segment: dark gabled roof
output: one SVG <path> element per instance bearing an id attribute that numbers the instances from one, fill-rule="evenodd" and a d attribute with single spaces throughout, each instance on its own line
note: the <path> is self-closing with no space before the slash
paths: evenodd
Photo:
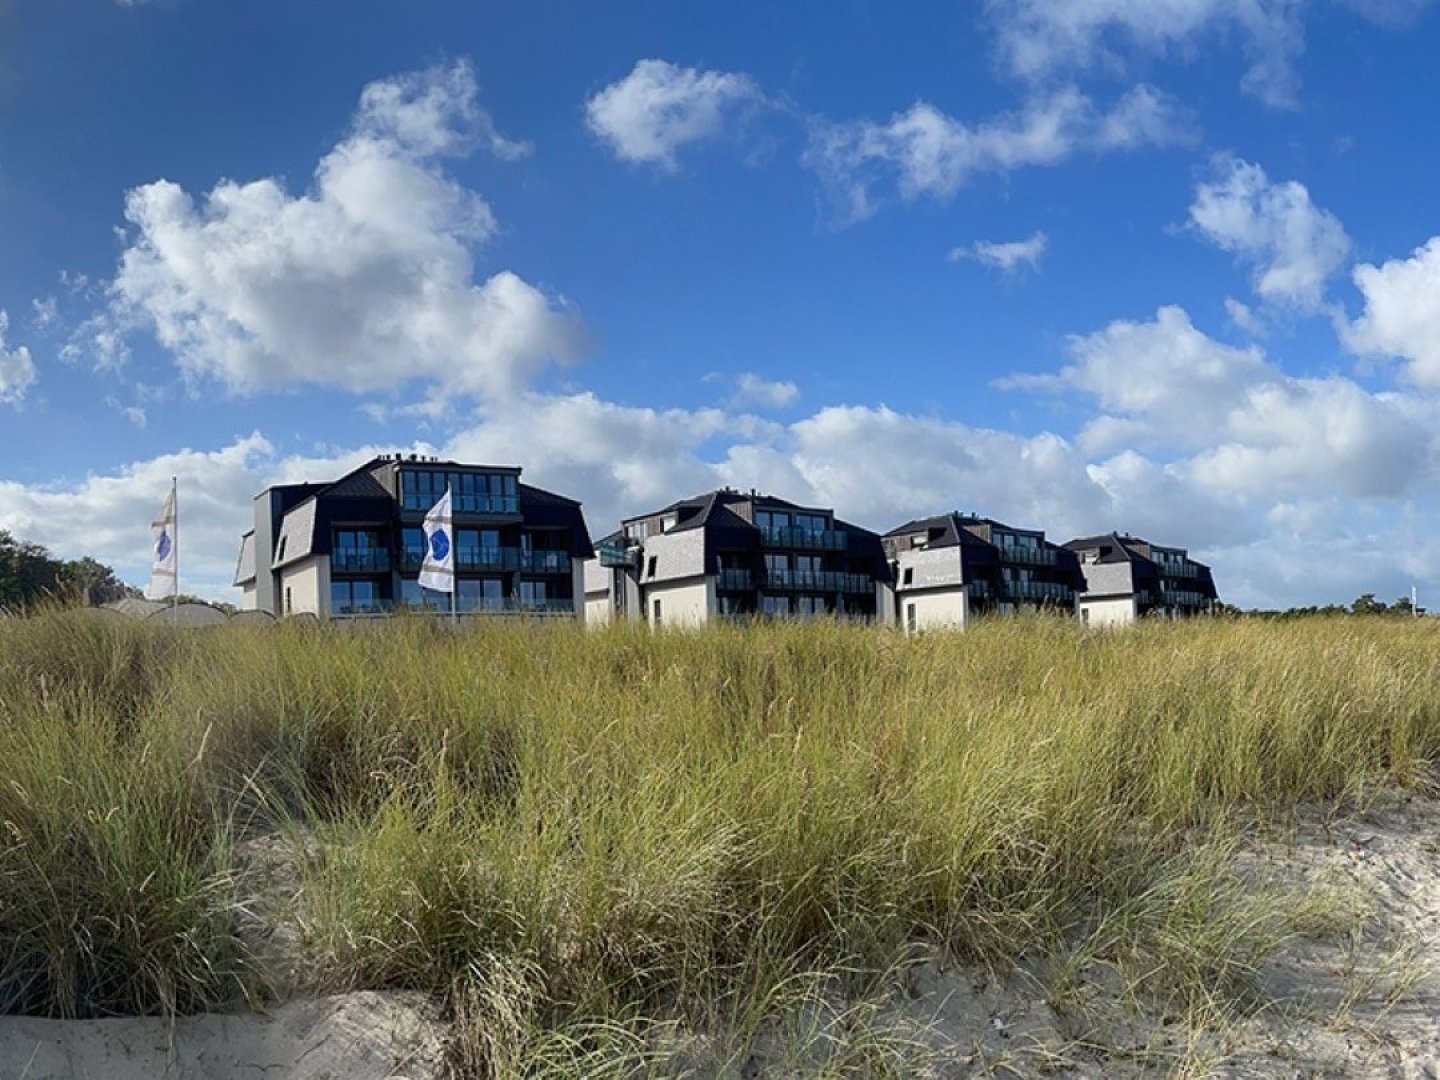
<path id="1" fill-rule="evenodd" d="M 241 545 L 235 575 L 231 585 L 240 586 L 256 580 L 254 533 L 253 528 L 242 534 Z"/>
<path id="2" fill-rule="evenodd" d="M 1122 538 L 1119 534 L 1110 533 L 1093 536 L 1073 539 L 1060 546 L 1075 552 L 1103 549 L 1097 561 L 1104 563 L 1141 560 L 1151 562 L 1149 558 L 1129 545 L 1139 542 L 1134 538 Z"/>
<path id="3" fill-rule="evenodd" d="M 939 530 L 939 535 L 927 541 L 924 546 L 931 549 L 958 546 L 971 546 L 989 548 L 994 546 L 964 528 L 965 523 L 982 522 L 1012 531 L 1039 532 L 1035 530 L 1016 530 L 1012 527 L 989 519 L 949 512 L 944 514 L 914 520 L 884 533 L 884 539 L 891 539 L 913 533 L 922 532 L 930 533 Z"/>
<path id="4" fill-rule="evenodd" d="M 378 459 L 374 459 L 356 470 L 325 486 L 317 494 L 324 497 L 336 497 L 393 498 L 393 494 L 376 478 L 372 470 L 381 463 Z"/>
<path id="5" fill-rule="evenodd" d="M 574 557 L 585 559 L 594 556 L 593 547 L 579 501 L 542 489 L 521 483 L 517 487 L 519 506 L 524 521 L 529 525 L 569 528 L 571 535 L 571 550 Z"/>

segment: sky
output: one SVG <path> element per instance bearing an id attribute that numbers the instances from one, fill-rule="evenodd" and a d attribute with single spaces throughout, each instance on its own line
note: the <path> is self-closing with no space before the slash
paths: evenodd
<path id="1" fill-rule="evenodd" d="M 954 508 L 1045 531 L 1053 541 L 1117 529 L 1187 549 L 1213 566 L 1221 598 L 1244 607 L 1282 607 L 1409 595 L 1440 605 L 1440 140 L 1435 140 L 1440 14 L 1428 0 L 967 0 L 947 3 L 509 4 L 424 0 L 0 0 L 0 527 L 65 557 L 96 556 L 135 584 L 149 577 L 149 522 L 178 477 L 182 590 L 229 601 L 239 541 L 258 491 L 275 482 L 330 480 L 377 453 L 400 451 L 523 468 L 525 481 L 583 500 L 591 531 L 725 483 L 820 506 L 876 531 Z"/>

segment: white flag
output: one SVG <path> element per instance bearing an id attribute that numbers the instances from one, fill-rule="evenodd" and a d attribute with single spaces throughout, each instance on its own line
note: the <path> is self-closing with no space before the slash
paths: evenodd
<path id="1" fill-rule="evenodd" d="M 445 493 L 426 515 L 423 526 L 426 539 L 426 550 L 419 577 L 419 584 L 425 588 L 446 593 L 454 592 L 454 540 L 450 490 L 448 486 Z"/>
<path id="2" fill-rule="evenodd" d="M 176 492 L 173 486 L 158 517 L 152 521 L 153 563 L 151 579 L 145 591 L 146 599 L 157 600 L 175 596 L 178 591 L 178 548 L 176 502 Z"/>

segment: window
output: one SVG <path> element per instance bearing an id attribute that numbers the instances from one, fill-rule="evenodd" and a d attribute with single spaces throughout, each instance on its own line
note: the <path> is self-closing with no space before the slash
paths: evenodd
<path id="1" fill-rule="evenodd" d="M 807 532 L 822 532 L 829 526 L 823 515 L 797 513 L 794 517 L 794 524 L 796 529 Z"/>
<path id="2" fill-rule="evenodd" d="M 768 616 L 784 616 L 789 615 L 791 611 L 790 598 L 783 596 L 767 596 L 763 597 L 762 608 L 763 613 Z"/>
<path id="3" fill-rule="evenodd" d="M 293 612 L 292 596 L 292 588 L 286 585 L 284 593 L 284 610 L 287 615 Z"/>
<path id="4" fill-rule="evenodd" d="M 678 519 L 677 515 L 669 514 L 661 518 L 659 527 L 662 533 L 668 531 L 677 524 Z"/>
<path id="5" fill-rule="evenodd" d="M 903 572 L 903 577 L 902 584 L 908 586 L 913 584 L 913 578 L 914 570 L 910 567 L 906 567 Z"/>
<path id="6" fill-rule="evenodd" d="M 915 603 L 910 603 L 906 605 L 906 628 L 908 633 L 914 633 L 917 628 L 917 612 Z"/>
<path id="7" fill-rule="evenodd" d="M 649 556 L 647 567 L 647 578 L 654 578 L 657 572 L 658 556 Z"/>
<path id="8" fill-rule="evenodd" d="M 791 567 L 789 554 L 769 552 L 764 555 L 766 569 L 770 572 L 787 572 Z"/>
<path id="9" fill-rule="evenodd" d="M 1082 608 L 1080 613 L 1082 624 L 1088 625 L 1090 621 L 1090 612 L 1088 608 Z"/>
<path id="10" fill-rule="evenodd" d="M 281 562 L 284 560 L 286 548 L 288 540 L 288 535 L 282 535 L 280 541 L 276 557 L 276 562 Z"/>
<path id="11" fill-rule="evenodd" d="M 355 614 L 372 612 L 379 608 L 380 597 L 377 583 L 372 580 L 342 580 L 331 582 L 331 614 Z"/>
<path id="12" fill-rule="evenodd" d="M 628 523 L 624 531 L 626 537 L 633 540 L 642 541 L 646 538 L 646 527 L 644 521 Z"/>
<path id="13" fill-rule="evenodd" d="M 543 581 L 522 580 L 519 584 L 519 598 L 522 607 L 540 608 L 545 607 L 549 598 L 548 594 L 547 583 Z"/>
<path id="14" fill-rule="evenodd" d="M 652 624 L 656 626 L 660 626 L 662 619 L 662 603 L 660 598 L 653 599 L 653 607 Z"/>

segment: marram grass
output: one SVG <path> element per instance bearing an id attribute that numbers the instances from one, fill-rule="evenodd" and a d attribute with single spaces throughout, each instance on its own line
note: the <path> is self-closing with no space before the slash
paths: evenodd
<path id="1" fill-rule="evenodd" d="M 67 1016 L 202 1010 L 265 998 L 271 975 L 242 928 L 256 914 L 241 848 L 277 835 L 295 854 L 289 908 L 310 989 L 415 987 L 437 995 L 455 1021 L 455 1068 L 477 1074 L 644 1073 L 676 1030 L 758 1034 L 768 1021 L 825 1006 L 834 987 L 859 994 L 921 944 L 966 960 L 1002 963 L 1028 953 L 1064 958 L 1082 947 L 1137 974 L 1137 990 L 1187 1006 L 1240 997 L 1257 957 L 1285 931 L 1278 905 L 1228 885 L 1222 852 L 1235 823 L 1348 793 L 1374 780 L 1418 783 L 1440 752 L 1440 629 L 1427 620 L 1200 621 L 1097 634 L 1050 619 L 1000 620 L 921 638 L 824 622 L 668 632 L 500 622 L 457 631 L 410 619 L 361 630 L 290 626 L 189 631 L 56 612 L 0 623 L 0 1010 Z M 818 1026 L 806 1054 L 817 1076 L 903 1072 L 907 1039 L 848 1015 L 844 1046 Z"/>

